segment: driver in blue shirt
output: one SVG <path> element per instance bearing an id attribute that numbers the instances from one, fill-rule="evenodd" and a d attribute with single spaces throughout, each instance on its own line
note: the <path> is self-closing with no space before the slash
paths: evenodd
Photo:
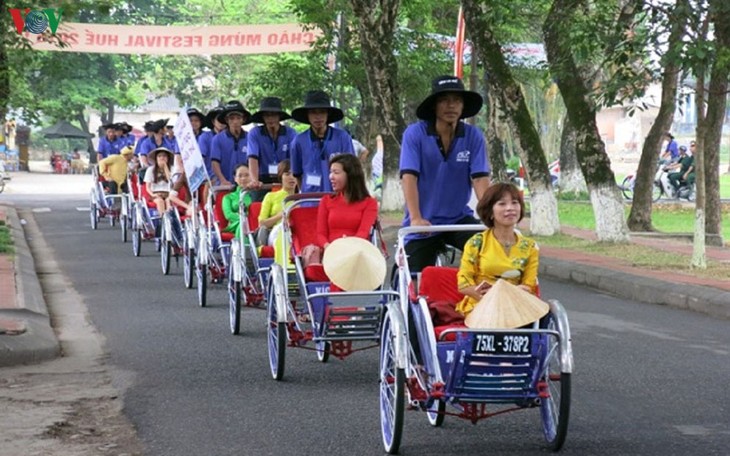
<path id="1" fill-rule="evenodd" d="M 227 125 L 217 120 L 218 117 L 224 110 L 223 104 L 218 106 L 213 108 L 205 115 L 204 123 L 209 129 L 202 132 L 198 138 L 198 143 L 205 165 L 207 173 L 210 179 L 216 183 L 217 183 L 217 179 L 212 169 L 211 150 L 212 141 L 215 136 L 226 128 Z"/>
<path id="2" fill-rule="evenodd" d="M 291 116 L 299 122 L 309 124 L 310 128 L 295 137 L 291 145 L 291 167 L 293 175 L 297 178 L 302 192 L 331 192 L 332 188 L 329 179 L 329 161 L 332 156 L 345 153 L 355 155 L 351 137 L 346 131 L 329 125 L 343 119 L 344 115 L 341 110 L 331 105 L 329 95 L 322 91 L 316 90 L 308 92 L 305 96 L 304 105 L 293 110 Z"/>
<path id="3" fill-rule="evenodd" d="M 235 170 L 239 164 L 247 165 L 247 135 L 241 126 L 250 123 L 251 115 L 240 102 L 234 100 L 224 104 L 224 111 L 217 116 L 218 121 L 224 123 L 228 126 L 213 138 L 210 151 L 212 171 L 222 185 L 231 185 L 234 179 Z"/>
<path id="4" fill-rule="evenodd" d="M 432 92 L 417 108 L 416 115 L 421 120 L 408 126 L 403 135 L 400 158 L 400 173 L 406 205 L 403 227 L 457 224 L 479 224 L 468 204 L 473 188 L 479 200 L 490 184 L 490 170 L 483 133 L 476 127 L 467 124 L 461 120 L 476 115 L 484 102 L 478 93 L 465 90 L 462 80 L 453 76 L 440 76 L 432 82 Z M 411 272 L 420 272 L 424 267 L 435 264 L 437 255 L 448 244 L 461 249 L 474 233 L 470 232 L 454 232 L 433 234 L 413 235 L 406 238 L 406 251 Z"/>

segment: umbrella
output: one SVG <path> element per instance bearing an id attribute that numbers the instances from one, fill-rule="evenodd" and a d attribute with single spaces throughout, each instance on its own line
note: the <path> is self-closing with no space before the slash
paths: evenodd
<path id="1" fill-rule="evenodd" d="M 85 139 L 95 136 L 83 131 L 66 121 L 59 121 L 54 125 L 40 131 L 41 134 L 43 134 L 45 138 L 53 139 L 64 138 L 80 138 Z"/>

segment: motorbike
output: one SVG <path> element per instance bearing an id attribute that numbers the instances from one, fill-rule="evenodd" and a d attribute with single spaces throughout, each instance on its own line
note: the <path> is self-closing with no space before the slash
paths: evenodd
<path id="1" fill-rule="evenodd" d="M 657 202 L 663 197 L 669 198 L 684 199 L 691 201 L 695 201 L 695 185 L 690 186 L 686 183 L 682 183 L 676 191 L 669 181 L 668 177 L 669 173 L 664 166 L 659 166 L 654 178 L 652 190 L 652 198 L 653 202 Z M 626 177 L 620 186 L 623 196 L 629 201 L 633 200 L 634 189 L 636 177 L 634 173 Z"/>

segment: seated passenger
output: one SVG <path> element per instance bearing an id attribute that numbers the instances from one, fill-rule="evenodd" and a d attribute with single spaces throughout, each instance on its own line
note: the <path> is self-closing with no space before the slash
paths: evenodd
<path id="1" fill-rule="evenodd" d="M 124 147 L 118 155 L 111 155 L 103 159 L 99 163 L 99 170 L 101 175 L 106 179 L 102 184 L 106 191 L 111 194 L 117 194 L 120 188 L 125 194 L 128 190 L 126 185 L 128 166 L 134 154 L 132 147 Z"/>
<path id="2" fill-rule="evenodd" d="M 537 291 L 537 279 L 539 250 L 534 240 L 523 236 L 516 229 L 516 225 L 522 220 L 524 212 L 524 199 L 516 186 L 505 183 L 498 183 L 490 186 L 485 192 L 477 206 L 477 213 L 488 229 L 473 236 L 465 245 L 457 277 L 459 291 L 466 296 L 456 305 L 456 310 L 466 316 L 489 290 L 492 285 L 501 278 L 533 294 Z"/>
<path id="3" fill-rule="evenodd" d="M 305 266 L 321 263 L 322 254 L 332 241 L 341 237 L 354 236 L 367 239 L 378 215 L 378 205 L 376 200 L 369 195 L 362 166 L 358 158 L 349 154 L 340 154 L 331 158 L 329 179 L 334 193 L 323 197 L 318 207 L 317 224 L 317 245 L 309 245 L 304 247 L 302 251 L 302 259 Z"/>
<path id="4" fill-rule="evenodd" d="M 257 245 L 273 245 L 278 233 L 280 230 L 284 207 L 283 202 L 286 197 L 296 192 L 297 182 L 291 171 L 290 162 L 287 158 L 278 163 L 277 172 L 278 180 L 282 183 L 282 188 L 275 192 L 267 193 L 264 197 L 261 207 L 261 211 L 258 218 L 259 226 L 257 233 Z"/>
<path id="5" fill-rule="evenodd" d="M 174 159 L 174 154 L 167 148 L 162 147 L 152 150 L 148 155 L 148 161 L 154 164 L 146 170 L 144 178 L 148 193 L 152 196 L 160 214 L 163 214 L 167 209 L 167 200 L 171 189 L 172 175 L 171 167 Z"/>
<path id="6" fill-rule="evenodd" d="M 239 209 L 239 205 L 241 189 L 246 189 L 250 181 L 250 175 L 248 166 L 243 163 L 237 165 L 234 171 L 234 179 L 236 186 L 234 190 L 223 197 L 222 204 L 223 212 L 228 224 L 223 231 L 233 233 L 237 239 L 240 236 L 239 229 L 240 224 Z M 244 197 L 244 203 L 246 207 L 249 207 L 252 201 L 250 193 L 246 193 Z"/>

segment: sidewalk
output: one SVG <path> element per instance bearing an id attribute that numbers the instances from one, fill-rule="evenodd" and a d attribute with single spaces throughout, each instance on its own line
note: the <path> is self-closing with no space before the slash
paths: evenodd
<path id="1" fill-rule="evenodd" d="M 14 254 L 0 254 L 0 367 L 28 363 L 34 363 L 54 358 L 60 354 L 60 347 L 53 329 L 35 268 L 35 264 L 25 237 L 23 228 L 14 208 L 9 206 L 0 206 L 0 225 L 9 226 L 14 245 Z"/>

